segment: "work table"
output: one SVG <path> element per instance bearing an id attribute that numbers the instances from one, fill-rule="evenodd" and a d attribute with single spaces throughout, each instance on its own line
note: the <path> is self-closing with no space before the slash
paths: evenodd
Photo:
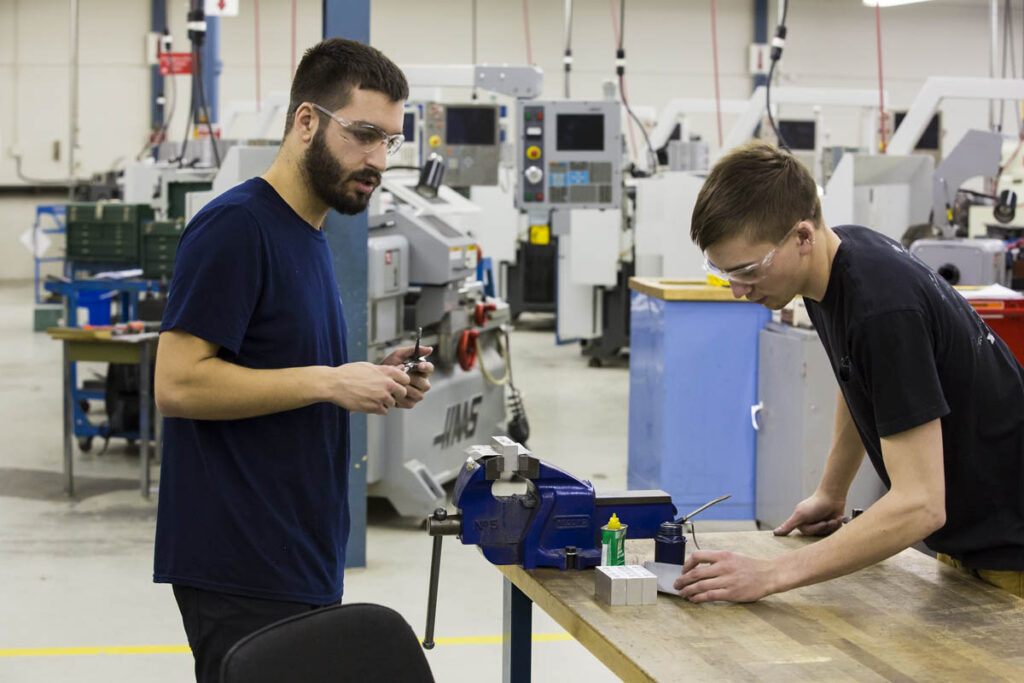
<path id="1" fill-rule="evenodd" d="M 946 566 L 910 548 L 885 561 L 845 577 L 775 595 L 750 604 L 692 603 L 678 597 L 659 593 L 656 606 L 611 607 L 593 599 L 594 571 L 525 570 L 517 566 L 500 566 L 501 573 L 625 681 L 735 680 L 826 681 L 905 680 L 1024 680 L 1024 600 Z M 770 532 L 697 533 L 701 549 L 729 550 L 767 559 L 814 541 L 803 536 L 776 537 Z M 653 540 L 627 542 L 627 562 L 653 559 Z M 688 537 L 688 555 L 694 549 Z"/>

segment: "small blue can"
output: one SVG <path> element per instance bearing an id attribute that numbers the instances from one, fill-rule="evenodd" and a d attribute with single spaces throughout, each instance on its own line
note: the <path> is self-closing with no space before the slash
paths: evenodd
<path id="1" fill-rule="evenodd" d="M 655 538 L 655 562 L 683 565 L 685 560 L 685 553 L 686 539 L 683 533 L 682 524 L 671 522 L 664 522 L 660 525 L 658 533 Z"/>

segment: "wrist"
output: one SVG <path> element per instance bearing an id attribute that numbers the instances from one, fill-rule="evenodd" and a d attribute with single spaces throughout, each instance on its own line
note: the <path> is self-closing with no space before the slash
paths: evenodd
<path id="1" fill-rule="evenodd" d="M 794 575 L 793 563 L 789 559 L 793 553 L 786 553 L 786 554 L 767 560 L 769 567 L 768 573 L 769 577 L 767 584 L 768 590 L 767 595 L 784 592 L 796 587 L 799 585 L 798 580 Z"/>
<path id="2" fill-rule="evenodd" d="M 845 505 L 846 491 L 839 486 L 832 484 L 823 478 L 815 492 L 816 497 L 834 504 L 841 509 Z"/>
<path id="3" fill-rule="evenodd" d="M 326 402 L 331 402 L 333 393 L 332 390 L 333 376 L 337 369 L 327 366 L 313 366 L 308 369 L 312 372 L 311 381 L 306 383 L 307 390 L 311 393 L 306 397 L 309 398 L 311 403 Z"/>

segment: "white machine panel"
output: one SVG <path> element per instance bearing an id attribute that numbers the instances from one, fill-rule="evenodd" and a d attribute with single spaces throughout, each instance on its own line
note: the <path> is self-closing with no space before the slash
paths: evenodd
<path id="1" fill-rule="evenodd" d="M 687 172 L 668 172 L 653 178 L 636 179 L 635 251 L 636 255 L 635 276 L 640 277 L 669 277 L 683 279 L 704 279 L 703 255 L 690 238 L 690 221 L 697 197 L 705 179 L 704 175 Z"/>
<path id="2" fill-rule="evenodd" d="M 539 101 L 517 102 L 517 181 L 516 206 L 531 213 L 537 213 L 555 209 L 613 208 L 621 205 L 621 169 L 622 155 L 620 105 L 617 101 Z"/>
<path id="3" fill-rule="evenodd" d="M 572 284 L 614 287 L 617 283 L 617 278 L 620 244 L 619 237 L 622 221 L 621 213 L 617 210 L 575 210 L 570 213 L 570 245 L 568 252 Z"/>

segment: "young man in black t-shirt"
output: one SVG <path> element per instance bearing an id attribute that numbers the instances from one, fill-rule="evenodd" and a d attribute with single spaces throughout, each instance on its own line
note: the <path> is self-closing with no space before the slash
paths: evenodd
<path id="1" fill-rule="evenodd" d="M 730 283 L 734 295 L 776 310 L 801 294 L 840 384 L 833 441 L 820 486 L 774 533 L 784 536 L 796 528 L 805 534 L 832 536 L 772 560 L 759 560 L 728 552 L 697 551 L 690 555 L 674 587 L 692 601 L 724 600 L 741 602 L 848 574 L 890 556 L 923 539 L 944 560 L 1024 598 L 1024 369 L 957 291 L 897 243 L 865 227 L 826 227 L 813 179 L 795 158 L 761 142 L 740 146 L 716 164 L 699 195 L 692 218 L 691 237 L 706 254 L 705 268 Z M 842 524 L 847 492 L 866 452 L 890 491 L 855 520 Z"/>

